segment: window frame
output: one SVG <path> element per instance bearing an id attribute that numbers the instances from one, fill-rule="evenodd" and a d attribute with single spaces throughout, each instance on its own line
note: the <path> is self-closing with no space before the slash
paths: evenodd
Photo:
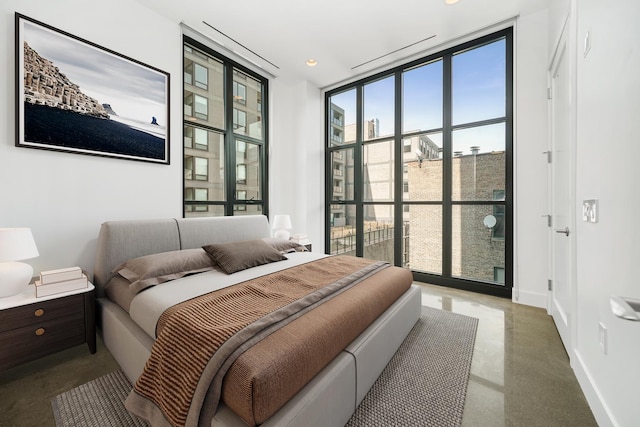
<path id="1" fill-rule="evenodd" d="M 269 80 L 263 76 L 191 37 L 183 34 L 183 57 L 186 45 L 195 50 L 197 55 L 203 53 L 220 62 L 223 69 L 223 80 L 224 128 L 214 126 L 187 119 L 185 115 L 186 96 L 191 95 L 191 112 L 195 115 L 195 99 L 196 93 L 192 90 L 187 91 L 184 75 L 182 84 L 183 92 L 183 141 L 182 148 L 183 172 L 185 169 L 187 157 L 193 157 L 193 178 L 188 181 L 184 172 L 182 176 L 183 186 L 182 204 L 183 208 L 183 218 L 204 206 L 216 216 L 219 209 L 209 209 L 210 205 L 222 208 L 224 216 L 230 216 L 239 211 L 247 211 L 249 205 L 255 205 L 260 213 L 269 216 L 268 179 L 268 159 L 269 129 L 268 102 Z M 189 188 L 194 188 L 198 185 L 195 181 L 195 154 L 187 154 L 186 149 L 197 150 L 202 148 L 196 146 L 194 137 L 190 148 L 184 145 L 184 130 L 186 125 L 195 129 L 202 129 L 220 134 L 222 138 L 224 154 L 224 199 L 203 201 L 187 200 L 187 185 L 190 180 Z M 262 129 L 260 138 L 234 133 L 234 109 L 242 107 L 247 103 L 238 103 L 234 98 L 234 75 L 244 79 L 248 76 L 256 80 L 261 85 L 258 100 L 261 115 Z M 245 189 L 237 188 L 236 171 L 236 142 L 240 140 L 260 146 L 259 154 L 260 180 L 259 191 L 262 198 L 240 199 L 236 197 Z M 201 88 L 195 85 L 195 67 L 193 67 L 191 86 Z M 207 87 L 211 84 L 208 69 L 207 74 Z M 213 170 L 208 170 L 209 174 L 218 173 Z"/>
<path id="2" fill-rule="evenodd" d="M 513 283 L 513 104 L 514 67 L 513 28 L 509 27 L 450 48 L 330 90 L 325 92 L 325 231 L 325 251 L 331 253 L 331 241 L 332 217 L 337 206 L 347 209 L 355 207 L 355 221 L 356 233 L 355 254 L 360 257 L 364 255 L 363 212 L 366 207 L 378 203 L 365 200 L 363 186 L 363 169 L 362 150 L 364 145 L 388 139 L 388 135 L 372 138 L 364 134 L 364 89 L 366 85 L 395 75 L 394 121 L 395 161 L 394 221 L 396 230 L 403 230 L 403 212 L 406 206 L 442 206 L 442 274 L 434 274 L 413 270 L 414 280 L 511 298 Z M 451 271 L 452 249 L 452 211 L 454 206 L 470 206 L 475 205 L 504 205 L 504 245 L 505 281 L 504 286 L 498 286 L 494 283 L 453 276 Z M 453 132 L 460 129 L 503 123 L 505 127 L 505 200 L 454 200 L 452 196 L 452 162 L 454 157 L 452 139 Z M 452 93 L 453 78 L 452 63 L 454 55 L 501 40 L 505 39 L 505 115 L 471 123 L 453 124 Z M 443 59 L 443 119 L 442 128 L 403 133 L 402 110 L 402 72 Z M 442 132 L 443 146 L 450 152 L 443 152 L 443 188 L 442 201 L 421 201 L 403 200 L 403 177 L 404 169 L 402 164 L 404 149 L 403 138 L 423 134 L 428 135 Z M 355 141 L 347 143 L 336 142 L 334 138 L 335 129 L 332 125 L 336 119 L 331 103 L 332 96 L 356 90 L 355 100 L 356 108 L 355 128 L 356 132 Z M 332 190 L 333 179 L 331 165 L 333 153 L 353 147 L 355 169 L 354 174 L 354 200 L 335 200 Z M 395 233 L 394 248 L 394 264 L 401 266 L 404 254 L 402 242 L 403 233 Z"/>

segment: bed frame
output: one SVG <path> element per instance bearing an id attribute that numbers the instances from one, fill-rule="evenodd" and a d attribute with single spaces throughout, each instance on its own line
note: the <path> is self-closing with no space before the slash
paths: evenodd
<path id="1" fill-rule="evenodd" d="M 133 382 L 138 378 L 150 353 L 153 340 L 132 321 L 124 310 L 105 297 L 104 287 L 113 275 L 112 271 L 115 266 L 131 258 L 162 252 L 200 247 L 207 244 L 246 240 L 269 237 L 271 233 L 267 218 L 261 215 L 230 217 L 169 219 L 105 222 L 101 227 L 97 243 L 93 282 L 97 291 L 97 311 L 98 323 L 104 343 L 121 367 L 126 376 Z M 344 426 L 406 336 L 419 318 L 421 301 L 419 288 L 413 284 L 407 291 L 293 398 L 262 426 Z M 247 426 L 244 422 L 222 403 L 212 422 L 212 426 Z"/>

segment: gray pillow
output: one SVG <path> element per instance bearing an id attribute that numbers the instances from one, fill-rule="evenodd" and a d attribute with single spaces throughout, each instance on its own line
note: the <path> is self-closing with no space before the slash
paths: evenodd
<path id="1" fill-rule="evenodd" d="M 152 286 L 192 274 L 212 270 L 215 266 L 208 254 L 201 248 L 190 249 L 158 253 L 135 258 L 128 260 L 116 267 L 113 271 L 129 281 L 131 286 L 135 292 L 139 292 L 147 287 Z"/>
<path id="2" fill-rule="evenodd" d="M 273 248 L 261 239 L 253 240 L 243 241 L 203 246 L 203 248 L 211 257 L 216 264 L 224 271 L 229 274 L 249 268 L 288 259 L 277 250 Z"/>
<path id="3" fill-rule="evenodd" d="M 290 240 L 286 240 L 273 237 L 265 238 L 261 240 L 265 241 L 268 245 L 282 253 L 299 252 L 303 252 L 308 251 L 305 246 Z"/>

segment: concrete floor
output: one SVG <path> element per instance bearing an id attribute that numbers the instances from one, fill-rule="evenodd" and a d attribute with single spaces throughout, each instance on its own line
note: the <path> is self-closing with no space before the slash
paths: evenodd
<path id="1" fill-rule="evenodd" d="M 463 426 L 527 426 L 563 427 L 576 426 L 585 427 L 597 425 L 570 365 L 569 360 L 551 317 L 543 309 L 511 303 L 512 300 L 430 285 L 422 285 L 422 305 L 433 307 L 478 318 L 479 322 L 463 416 Z"/>
<path id="2" fill-rule="evenodd" d="M 569 360 L 551 319 L 543 309 L 513 304 L 510 300 L 430 285 L 423 285 L 423 305 L 442 309 L 478 318 L 479 322 L 462 426 L 564 426 L 576 426 L 585 427 L 597 425 L 569 364 Z M 49 400 L 58 394 L 116 369 L 117 365 L 99 338 L 96 355 L 90 355 L 85 344 L 0 373 L 0 427 L 55 426 Z"/>

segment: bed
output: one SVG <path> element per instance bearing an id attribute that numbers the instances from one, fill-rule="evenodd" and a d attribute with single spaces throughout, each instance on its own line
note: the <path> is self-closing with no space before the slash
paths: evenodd
<path id="1" fill-rule="evenodd" d="M 341 426 L 345 424 L 420 316 L 420 292 L 418 287 L 411 284 L 411 274 L 406 270 L 391 266 L 365 274 L 358 282 L 323 304 L 316 307 L 260 341 L 257 345 L 242 353 L 225 372 L 219 400 L 212 410 L 205 399 L 202 412 L 212 412 L 204 425 L 229 426 L 263 425 L 268 426 Z M 214 282 L 223 288 L 227 280 L 237 282 L 259 279 L 304 267 L 314 262 L 327 264 L 333 257 L 311 252 L 296 251 L 285 254 L 286 260 L 265 264 L 229 274 L 213 269 L 160 283 L 134 295 L 114 297 L 113 284 L 122 278 L 113 270 L 129 260 L 160 254 L 198 250 L 204 246 L 222 246 L 233 242 L 268 241 L 271 234 L 267 218 L 260 215 L 234 217 L 112 221 L 102 224 L 97 242 L 93 282 L 97 290 L 97 309 L 98 323 L 104 343 L 133 384 L 145 373 L 145 366 L 152 355 L 156 334 L 157 320 L 167 308 L 177 306 L 177 302 L 165 300 L 167 295 L 180 294 L 180 301 L 188 301 L 203 293 Z M 261 368 L 277 376 L 263 384 L 253 378 L 243 378 L 251 363 L 264 364 Z M 299 364 L 305 370 L 316 369 L 286 380 L 287 369 L 273 367 L 269 364 L 288 357 L 290 366 Z M 325 352 L 325 347 L 340 346 L 328 361 L 316 361 L 314 355 Z M 311 334 L 321 344 L 301 344 L 291 337 Z M 348 335 L 345 325 L 357 324 L 368 316 L 372 318 Z M 249 402 L 236 398 L 247 393 L 242 381 L 249 381 Z M 362 293 L 365 286 L 378 289 L 372 298 Z M 335 337 L 321 339 L 333 329 L 339 330 Z M 270 357 L 259 352 L 260 348 L 272 348 Z M 338 310 L 338 319 L 332 319 L 326 313 Z M 311 376 L 300 385 L 290 384 L 300 380 L 304 375 Z M 379 302 L 383 293 L 393 302 Z M 345 315 L 356 315 L 345 323 Z M 366 314 L 375 309 L 381 314 Z"/>

